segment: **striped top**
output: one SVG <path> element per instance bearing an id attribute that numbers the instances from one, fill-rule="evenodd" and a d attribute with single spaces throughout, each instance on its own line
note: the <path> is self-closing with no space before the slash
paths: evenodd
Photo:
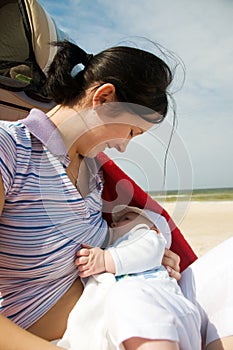
<path id="1" fill-rule="evenodd" d="M 65 171 L 70 161 L 60 134 L 54 125 L 43 112 L 33 109 L 27 118 L 16 122 L 0 122 L 0 166 L 5 192 L 5 204 L 0 220 L 0 304 L 2 313 L 24 328 L 28 328 L 52 307 L 70 287 L 77 277 L 77 269 L 74 264 L 75 254 L 80 247 L 81 242 L 96 246 L 101 246 L 106 236 L 107 226 L 101 215 L 102 203 L 101 197 L 103 185 L 95 160 L 89 159 L 85 160 L 90 172 L 90 192 L 84 199 L 80 194 L 70 180 Z"/>

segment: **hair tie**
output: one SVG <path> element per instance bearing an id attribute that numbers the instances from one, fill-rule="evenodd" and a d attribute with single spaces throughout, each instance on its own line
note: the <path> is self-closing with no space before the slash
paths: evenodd
<path id="1" fill-rule="evenodd" d="M 79 63 L 75 65 L 72 69 L 70 73 L 71 77 L 74 78 L 75 78 L 75 77 L 78 73 L 84 69 L 84 65 L 81 63 Z"/>
<path id="2" fill-rule="evenodd" d="M 90 60 L 92 59 L 94 55 L 92 54 L 86 54 L 84 65 L 83 63 L 79 63 L 74 66 L 71 71 L 70 74 L 72 78 L 76 78 L 75 77 L 79 72 L 83 71 L 85 67 L 89 64 Z"/>

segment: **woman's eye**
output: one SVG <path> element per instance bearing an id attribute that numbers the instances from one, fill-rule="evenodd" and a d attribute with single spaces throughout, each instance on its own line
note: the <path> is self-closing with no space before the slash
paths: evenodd
<path id="1" fill-rule="evenodd" d="M 133 127 L 130 131 L 130 135 L 131 139 L 133 137 L 135 137 L 139 135 L 143 134 L 143 130 L 135 128 L 133 130 Z"/>

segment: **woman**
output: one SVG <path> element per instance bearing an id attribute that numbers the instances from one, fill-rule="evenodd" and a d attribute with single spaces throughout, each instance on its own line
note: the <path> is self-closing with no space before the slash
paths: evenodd
<path id="1" fill-rule="evenodd" d="M 65 330 L 68 315 L 80 296 L 83 289 L 74 264 L 75 254 L 81 243 L 100 246 L 104 241 L 108 225 L 102 218 L 102 180 L 94 157 L 107 147 L 113 147 L 123 152 L 131 139 L 147 130 L 165 117 L 167 110 L 167 88 L 173 77 L 167 65 L 154 55 L 137 49 L 122 47 L 109 49 L 93 57 L 87 54 L 75 45 L 65 42 L 60 44 L 60 50 L 52 63 L 48 73 L 48 85 L 52 98 L 59 104 L 46 115 L 39 110 L 32 110 L 27 118 L 16 123 L 1 122 L 0 142 L 1 164 L 0 238 L 2 256 L 1 269 L 1 297 L 2 313 L 23 328 L 47 340 L 53 340 L 61 337 Z M 135 108 L 135 103 L 142 105 Z"/>
<path id="2" fill-rule="evenodd" d="M 137 49 L 122 47 L 112 48 L 94 56 L 87 54 L 77 46 L 66 42 L 60 44 L 60 50 L 51 65 L 48 74 L 48 86 L 52 97 L 58 105 L 46 115 L 38 110 L 33 110 L 27 118 L 15 123 L 1 123 L 0 145 L 1 159 L 1 220 L 0 235 L 3 257 L 1 265 L 1 279 L 2 313 L 30 332 L 48 340 L 60 338 L 64 332 L 68 315 L 82 293 L 82 287 L 74 265 L 74 257 L 81 243 L 98 246 L 104 242 L 107 226 L 101 216 L 101 196 L 103 185 L 94 157 L 107 147 L 114 147 L 123 152 L 131 139 L 149 129 L 153 124 L 161 122 L 166 115 L 168 105 L 167 98 L 167 89 L 172 79 L 171 71 L 165 63 L 154 55 Z M 169 250 L 163 263 L 176 268 L 177 260 Z"/>

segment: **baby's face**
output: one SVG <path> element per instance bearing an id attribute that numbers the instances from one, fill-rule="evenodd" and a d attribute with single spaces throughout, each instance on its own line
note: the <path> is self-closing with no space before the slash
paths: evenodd
<path id="1" fill-rule="evenodd" d="M 132 212 L 128 212 L 119 217 L 119 218 L 117 222 L 112 223 L 111 228 L 111 229 L 113 233 L 113 241 L 127 233 L 138 224 L 147 224 L 150 228 L 153 226 L 151 222 L 143 216 L 138 214 L 139 213 Z"/>
<path id="2" fill-rule="evenodd" d="M 128 212 L 124 214 L 117 220 L 119 221 L 115 222 L 113 226 L 116 227 L 121 227 L 129 224 L 140 216 L 138 213 L 132 212 Z M 135 227 L 135 222 L 134 225 Z"/>

